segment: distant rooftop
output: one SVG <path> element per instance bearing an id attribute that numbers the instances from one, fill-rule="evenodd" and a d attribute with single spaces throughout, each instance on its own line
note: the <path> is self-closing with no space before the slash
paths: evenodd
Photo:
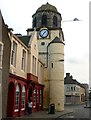
<path id="1" fill-rule="evenodd" d="M 84 86 L 75 79 L 74 80 L 72 74 L 70 77 L 70 73 L 66 73 L 66 77 L 64 79 L 64 84 L 75 84 L 79 86 L 84 88 Z"/>

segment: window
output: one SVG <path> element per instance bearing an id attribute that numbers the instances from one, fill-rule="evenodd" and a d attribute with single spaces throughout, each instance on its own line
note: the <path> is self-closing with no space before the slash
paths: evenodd
<path id="1" fill-rule="evenodd" d="M 22 52 L 22 62 L 21 69 L 25 71 L 25 67 L 26 59 L 26 51 L 24 49 Z"/>
<path id="2" fill-rule="evenodd" d="M 22 108 L 25 109 L 25 86 L 23 86 L 22 89 Z"/>
<path id="3" fill-rule="evenodd" d="M 73 87 L 71 87 L 71 91 L 73 91 Z"/>
<path id="4" fill-rule="evenodd" d="M 42 90 L 40 90 L 40 107 L 42 104 Z"/>
<path id="5" fill-rule="evenodd" d="M 35 76 L 36 74 L 36 57 L 35 59 L 35 64 L 34 68 L 35 66 L 34 70 Z"/>
<path id="6" fill-rule="evenodd" d="M 39 102 L 39 89 L 37 89 L 37 100 L 36 100 L 38 104 Z"/>
<path id="7" fill-rule="evenodd" d="M 53 63 L 51 63 L 51 67 L 53 68 Z"/>
<path id="8" fill-rule="evenodd" d="M 37 22 L 36 16 L 33 20 L 33 28 L 36 28 L 36 20 Z"/>
<path id="9" fill-rule="evenodd" d="M 75 90 L 75 85 L 74 87 L 74 92 Z"/>
<path id="10" fill-rule="evenodd" d="M 57 27 L 57 17 L 55 15 L 53 18 L 53 27 Z"/>
<path id="11" fill-rule="evenodd" d="M 16 56 L 17 48 L 17 44 L 13 41 L 12 47 L 11 58 L 11 64 L 14 66 L 16 66 Z"/>
<path id="12" fill-rule="evenodd" d="M 45 44 L 45 42 L 41 42 L 41 45 L 44 46 Z"/>
<path id="13" fill-rule="evenodd" d="M 34 73 L 34 57 L 33 55 L 32 62 L 32 73 Z"/>
<path id="14" fill-rule="evenodd" d="M 32 72 L 35 76 L 36 74 L 36 59 L 33 55 L 32 62 Z"/>
<path id="15" fill-rule="evenodd" d="M 48 16 L 44 15 L 42 17 L 42 26 L 47 26 L 47 17 Z"/>
<path id="16" fill-rule="evenodd" d="M 36 102 L 37 96 L 36 97 L 37 93 L 36 95 L 36 89 L 34 89 L 34 101 L 33 105 L 34 103 L 33 108 L 37 107 L 36 106 Z"/>
<path id="17" fill-rule="evenodd" d="M 2 66 L 2 62 L 3 52 L 3 46 L 4 45 L 0 44 L 0 66 Z"/>
<path id="18" fill-rule="evenodd" d="M 16 87 L 16 95 L 15 104 L 15 108 L 18 109 L 19 109 L 19 105 L 20 97 L 20 89 L 18 84 Z"/>
<path id="19" fill-rule="evenodd" d="M 36 44 L 34 44 L 34 48 L 36 51 Z"/>
<path id="20" fill-rule="evenodd" d="M 70 87 L 68 85 L 66 88 L 67 93 L 68 92 L 70 91 Z"/>

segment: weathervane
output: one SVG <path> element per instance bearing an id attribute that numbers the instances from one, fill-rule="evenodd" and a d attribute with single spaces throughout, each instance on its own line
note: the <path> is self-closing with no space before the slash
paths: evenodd
<path id="1" fill-rule="evenodd" d="M 78 19 L 79 18 L 75 18 L 72 20 L 65 20 L 61 22 L 67 22 L 78 21 L 83 21 Z"/>
<path id="2" fill-rule="evenodd" d="M 47 4 L 48 2 L 48 0 L 47 0 Z"/>

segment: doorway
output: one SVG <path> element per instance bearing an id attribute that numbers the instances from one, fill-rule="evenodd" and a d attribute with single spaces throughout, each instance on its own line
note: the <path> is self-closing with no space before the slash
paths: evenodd
<path id="1" fill-rule="evenodd" d="M 30 86 L 28 94 L 28 102 L 31 98 L 32 100 L 32 88 Z"/>
<path id="2" fill-rule="evenodd" d="M 8 95 L 7 108 L 7 116 L 9 117 L 13 117 L 14 107 L 14 93 L 15 95 L 14 91 L 15 87 L 14 89 L 14 83 L 12 81 L 10 84 L 9 82 L 8 91 Z"/>

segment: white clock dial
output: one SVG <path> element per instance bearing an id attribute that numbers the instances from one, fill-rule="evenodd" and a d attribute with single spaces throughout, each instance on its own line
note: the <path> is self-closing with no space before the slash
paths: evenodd
<path id="1" fill-rule="evenodd" d="M 49 33 L 47 29 L 43 29 L 40 31 L 40 35 L 42 38 L 46 38 L 47 37 Z"/>

